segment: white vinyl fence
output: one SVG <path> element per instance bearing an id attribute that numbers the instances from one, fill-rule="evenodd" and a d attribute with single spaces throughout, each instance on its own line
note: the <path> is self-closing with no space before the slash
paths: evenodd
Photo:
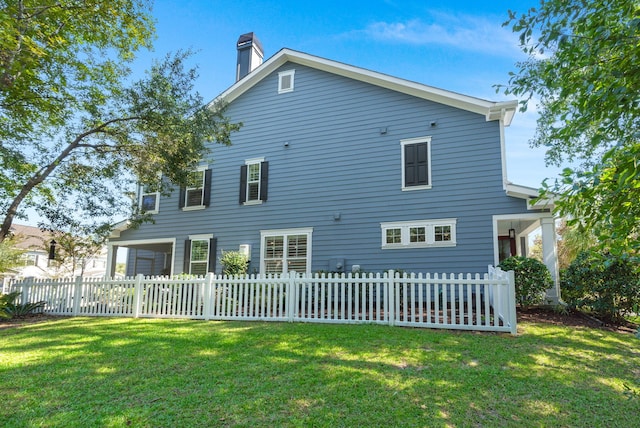
<path id="1" fill-rule="evenodd" d="M 330 323 L 370 323 L 403 326 L 508 332 L 516 334 L 514 273 L 490 267 L 488 273 L 482 275 L 412 274 L 401 275 L 392 271 L 383 274 L 311 275 L 293 273 L 260 276 L 254 275 L 228 277 L 211 274 L 198 278 L 136 277 L 121 280 L 85 278 L 54 280 L 38 280 L 30 279 L 10 283 L 11 290 L 22 290 L 21 302 L 46 301 L 44 313 L 73 316 L 109 316 L 219 320 L 246 320 Z"/>

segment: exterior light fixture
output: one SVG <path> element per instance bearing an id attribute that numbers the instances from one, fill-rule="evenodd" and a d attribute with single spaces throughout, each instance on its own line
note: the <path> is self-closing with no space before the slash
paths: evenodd
<path id="1" fill-rule="evenodd" d="M 516 233 L 515 229 L 511 228 L 508 233 L 509 233 L 509 238 L 511 239 L 515 239 L 516 235 Z"/>
<path id="2" fill-rule="evenodd" d="M 48 259 L 51 260 L 55 260 L 56 241 L 52 239 L 50 242 Z"/>

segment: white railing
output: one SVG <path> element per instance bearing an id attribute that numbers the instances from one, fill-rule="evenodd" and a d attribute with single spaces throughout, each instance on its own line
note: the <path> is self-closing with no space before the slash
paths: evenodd
<path id="1" fill-rule="evenodd" d="M 116 316 L 218 320 L 253 320 L 328 323 L 371 323 L 404 326 L 491 331 L 504 331 L 516 334 L 515 290 L 513 272 L 505 272 L 491 267 L 487 274 L 463 275 L 399 274 L 392 271 L 383 274 L 311 275 L 293 273 L 276 275 L 218 276 L 214 274 L 196 278 L 136 277 L 121 280 L 84 278 L 55 280 L 33 279 L 10 283 L 9 288 L 22 290 L 21 302 L 46 301 L 44 312 L 59 315 L 82 316 Z"/>

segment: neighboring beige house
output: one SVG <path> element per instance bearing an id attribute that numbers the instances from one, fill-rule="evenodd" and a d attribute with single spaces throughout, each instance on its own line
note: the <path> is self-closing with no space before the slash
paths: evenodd
<path id="1" fill-rule="evenodd" d="M 63 263 L 53 260 L 49 260 L 49 245 L 53 237 L 51 233 L 43 231 L 36 227 L 17 224 L 11 226 L 11 232 L 16 238 L 16 247 L 25 250 L 23 257 L 23 265 L 10 272 L 1 274 L 6 277 L 19 279 L 31 277 L 40 278 L 72 277 L 80 275 L 87 277 L 100 277 L 105 275 L 106 267 L 106 248 L 96 255 L 92 257 L 77 261 L 75 272 L 70 263 Z"/>

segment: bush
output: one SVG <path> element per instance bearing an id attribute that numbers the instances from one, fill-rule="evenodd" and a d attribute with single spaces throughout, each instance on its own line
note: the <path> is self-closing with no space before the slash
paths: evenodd
<path id="1" fill-rule="evenodd" d="M 0 295 L 0 318 L 12 318 L 25 316 L 39 309 L 44 308 L 46 302 L 42 301 L 33 303 L 16 304 L 16 300 L 21 296 L 21 291 L 15 291 L 5 295 Z"/>
<path id="2" fill-rule="evenodd" d="M 513 270 L 515 274 L 515 285 L 516 301 L 520 306 L 524 308 L 542 303 L 544 299 L 544 292 L 554 284 L 550 273 L 547 267 L 537 259 L 518 256 L 512 256 L 503 261 L 497 266 L 506 271 Z"/>
<path id="3" fill-rule="evenodd" d="M 230 276 L 237 275 L 243 275 L 247 273 L 248 269 L 248 265 L 249 261 L 246 255 L 238 251 L 223 251 L 220 260 L 223 267 L 223 274 Z"/>
<path id="4" fill-rule="evenodd" d="M 633 312 L 640 304 L 640 273 L 637 265 L 627 258 L 615 256 L 594 251 L 584 251 L 569 266 L 563 274 L 562 291 L 562 297 L 572 308 L 585 309 L 608 321 L 620 322 L 626 313 Z"/>

